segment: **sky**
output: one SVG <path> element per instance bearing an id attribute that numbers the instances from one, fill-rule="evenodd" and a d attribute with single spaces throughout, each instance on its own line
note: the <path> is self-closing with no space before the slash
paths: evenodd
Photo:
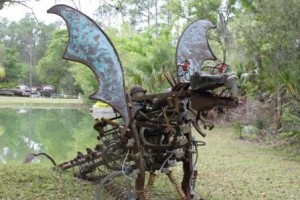
<path id="1" fill-rule="evenodd" d="M 47 11 L 48 9 L 57 4 L 65 4 L 75 8 L 77 7 L 77 8 L 90 17 L 93 18 L 93 14 L 99 5 L 99 0 L 82 0 L 84 1 L 76 0 L 41 0 L 39 1 L 31 0 L 26 3 L 27 7 L 23 6 L 19 4 L 18 4 L 11 6 L 4 6 L 2 10 L 0 10 L 0 17 L 2 18 L 6 18 L 10 21 L 18 21 L 23 18 L 26 14 L 27 13 L 32 13 L 32 10 L 39 21 L 48 24 L 56 21 L 60 21 L 62 20 L 59 16 L 52 14 L 48 14 Z"/>

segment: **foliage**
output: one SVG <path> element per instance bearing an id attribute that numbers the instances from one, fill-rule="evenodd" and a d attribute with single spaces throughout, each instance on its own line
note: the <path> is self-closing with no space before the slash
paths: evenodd
<path id="1" fill-rule="evenodd" d="M 37 68 L 37 72 L 41 80 L 45 83 L 49 84 L 54 85 L 58 92 L 62 92 L 69 93 L 74 93 L 76 90 L 74 86 L 74 80 L 70 73 L 69 68 L 73 65 L 68 61 L 61 59 L 67 44 L 68 39 L 67 30 L 58 30 L 53 33 L 53 37 L 44 57 L 40 59 L 36 67 Z"/>
<path id="2" fill-rule="evenodd" d="M 175 56 L 174 55 L 175 49 L 167 41 L 163 39 L 159 41 L 155 41 L 155 44 L 160 44 L 156 46 L 155 45 L 146 53 L 145 57 L 140 56 L 135 59 L 135 63 L 131 66 L 126 66 L 126 76 L 128 76 L 127 80 L 128 82 L 128 86 L 132 86 L 137 84 L 142 85 L 150 92 L 161 92 L 165 90 L 170 86 L 165 84 L 167 83 L 164 74 L 167 70 L 173 71 L 172 68 L 174 65 Z"/>
<path id="3" fill-rule="evenodd" d="M 69 70 L 69 71 L 72 75 L 73 76 L 75 81 L 74 83 L 80 90 L 79 92 L 83 94 L 84 100 L 85 102 L 89 102 L 88 101 L 87 97 L 94 93 L 97 89 L 98 85 L 95 75 L 93 74 L 91 70 L 84 65 L 79 63 L 76 63 L 72 65 L 72 66 Z"/>
<path id="4" fill-rule="evenodd" d="M 15 50 L 11 49 L 6 49 L 5 52 L 5 57 L 3 62 L 3 66 L 6 74 L 5 79 L 6 82 L 12 82 L 16 83 L 20 82 L 21 79 L 23 74 L 22 71 L 23 66 L 20 60 L 19 59 L 18 54 Z"/>
<path id="5" fill-rule="evenodd" d="M 295 109 L 292 102 L 298 101 L 300 92 L 299 63 L 300 65 L 299 54 L 300 50 L 299 39 L 299 12 L 300 6 L 297 0 L 285 1 L 278 0 L 268 1 L 250 0 L 252 1 L 241 1 L 241 7 L 236 14 L 230 26 L 234 33 L 236 43 L 233 45 L 235 54 L 232 56 L 243 58 L 237 62 L 240 66 L 244 66 L 245 72 L 258 68 L 260 70 L 258 78 L 255 82 L 251 81 L 245 86 L 247 95 L 256 99 L 266 96 L 270 99 L 263 98 L 262 100 L 271 102 L 278 111 L 274 117 L 278 119 L 277 124 L 276 132 L 281 128 L 284 130 L 289 130 L 292 123 L 298 123 L 297 120 L 285 122 L 287 116 L 284 112 L 284 117 L 280 118 L 283 110 L 282 105 L 286 105 L 285 110 Z M 268 123 L 274 123 L 270 119 Z M 299 143 L 299 141 L 295 140 L 293 141 Z"/>
<path id="6" fill-rule="evenodd" d="M 34 82 L 32 84 L 39 84 L 40 82 L 39 78 L 36 74 L 35 66 L 37 62 L 44 54 L 49 44 L 51 37 L 52 33 L 55 28 L 55 24 L 46 25 L 42 23 L 37 23 L 36 18 L 29 14 L 28 14 L 18 22 L 10 22 L 5 19 L 2 20 L 0 24 L 0 30 L 2 31 L 0 35 L 0 39 L 3 43 L 3 47 L 17 51 L 21 61 L 27 67 L 23 69 L 23 73 L 21 82 L 26 83 Z M 27 75 L 31 72 L 31 78 Z"/>
<path id="7" fill-rule="evenodd" d="M 251 9 L 240 14 L 238 19 L 239 27 L 234 27 L 241 32 L 237 32 L 238 34 L 243 33 L 237 39 L 247 55 L 248 58 L 254 61 L 261 70 L 262 73 L 261 78 L 262 81 L 261 86 L 263 90 L 280 86 L 282 81 L 276 73 L 281 73 L 287 70 L 290 75 L 296 73 L 299 65 L 298 53 L 300 49 L 297 41 L 299 40 L 299 23 L 297 23 L 299 16 L 299 5 L 297 1 L 293 0 L 288 2 L 284 2 L 280 0 L 276 0 L 274 1 L 252 1 L 251 5 L 255 7 L 255 12 Z M 271 78 L 270 74 L 274 74 L 275 75 Z M 273 5 L 271 9 L 270 3 Z M 273 79 L 275 81 L 269 81 Z"/>
<path id="8" fill-rule="evenodd" d="M 217 22 L 218 14 L 217 14 L 221 4 L 221 0 L 209 0 L 205 1 L 187 0 L 184 1 L 180 0 L 169 0 L 167 4 L 167 9 L 172 13 L 175 20 L 182 19 L 184 19 L 190 22 L 195 21 L 195 19 L 207 19 L 211 21 L 212 23 L 216 24 Z"/>
<path id="9" fill-rule="evenodd" d="M 111 29 L 108 30 L 109 35 L 114 44 L 122 62 L 124 69 L 126 87 L 129 89 L 135 85 L 141 85 L 146 88 L 150 92 L 159 92 L 164 91 L 168 86 L 163 74 L 164 72 L 169 69 L 173 70 L 175 59 L 175 48 L 171 44 L 170 32 L 162 28 L 158 38 L 154 38 L 152 33 L 153 33 L 151 28 L 139 33 L 135 32 L 132 26 L 128 24 L 123 24 L 121 30 Z"/>
<path id="10" fill-rule="evenodd" d="M 30 0 L 1 0 L 0 3 L 0 10 L 4 8 L 4 5 L 7 5 L 20 4 L 24 6 L 26 5 L 24 4 Z M 37 1 L 39 0 L 35 0 Z"/>
<path id="11" fill-rule="evenodd" d="M 122 24 L 129 24 L 137 30 L 142 31 L 148 29 L 152 27 L 155 37 L 157 37 L 159 33 L 160 26 L 164 24 L 171 25 L 170 17 L 170 13 L 165 11 L 165 6 L 167 2 L 166 0 L 149 0 L 145 1 L 131 0 L 124 0 L 122 1 L 111 1 L 109 2 L 105 1 L 101 3 L 98 9 L 98 17 L 102 20 L 99 20 L 102 26 L 107 27 L 114 27 L 116 24 L 116 20 L 111 21 L 111 16 L 116 16 Z"/>
<path id="12" fill-rule="evenodd" d="M 2 81 L 5 77 L 5 71 L 4 67 L 0 64 L 0 81 Z"/>
<path id="13" fill-rule="evenodd" d="M 283 123 L 285 124 L 285 128 L 284 132 L 286 132 L 285 137 L 286 137 L 292 140 L 292 142 L 296 142 L 296 144 L 300 145 L 300 107 L 299 100 L 295 100 L 291 102 L 290 101 L 290 105 L 285 105 L 285 109 L 282 117 L 283 119 Z"/>

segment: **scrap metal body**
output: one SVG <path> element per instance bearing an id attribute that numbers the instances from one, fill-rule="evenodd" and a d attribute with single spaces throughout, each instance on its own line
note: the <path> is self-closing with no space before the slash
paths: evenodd
<path id="1" fill-rule="evenodd" d="M 196 199 L 194 188 L 197 175 L 196 165 L 193 155 L 198 153 L 197 148 L 206 144 L 200 141 L 196 141 L 192 136 L 192 124 L 201 135 L 205 136 L 199 125 L 202 121 L 205 127 L 213 128 L 212 124 L 201 117 L 201 113 L 209 110 L 217 106 L 223 106 L 232 107 L 236 105 L 236 100 L 230 97 L 221 97 L 211 90 L 226 86 L 228 75 L 217 76 L 198 73 L 202 63 L 206 60 L 216 60 L 209 47 L 206 35 L 207 30 L 214 27 L 209 21 L 200 20 L 188 26 L 179 40 L 176 53 L 177 71 L 176 78 L 171 73 L 166 76 L 171 86 L 171 92 L 156 94 L 146 94 L 145 90 L 137 88 L 132 89 L 128 95 L 125 91 L 124 78 L 121 63 L 116 51 L 108 37 L 100 27 L 91 19 L 77 10 L 65 5 L 56 5 L 47 12 L 62 16 L 68 26 L 69 34 L 69 41 L 63 57 L 69 60 L 80 62 L 88 66 L 93 72 L 99 84 L 98 89 L 90 98 L 108 103 L 114 110 L 115 116 L 111 118 L 97 118 L 94 127 L 98 134 L 99 143 L 92 149 L 87 148 L 87 153 L 78 152 L 76 158 L 58 165 L 61 169 L 77 168 L 76 173 L 79 177 L 100 182 L 100 186 L 104 188 L 116 199 L 150 199 L 156 172 L 164 172 L 174 187 L 181 199 Z M 182 174 L 183 180 L 179 183 L 170 169 L 178 163 L 182 163 L 183 167 Z M 134 189 L 128 189 L 130 184 L 113 183 L 113 177 L 122 176 L 126 181 L 134 180 Z M 150 173 L 147 186 L 145 179 L 146 173 Z"/>

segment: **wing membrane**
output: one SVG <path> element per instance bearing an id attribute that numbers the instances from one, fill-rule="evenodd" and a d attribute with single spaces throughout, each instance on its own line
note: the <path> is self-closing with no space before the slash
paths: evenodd
<path id="1" fill-rule="evenodd" d="M 63 58 L 74 61 L 80 62 L 88 66 L 92 70 L 96 77 L 98 82 L 98 90 L 89 97 L 92 99 L 103 101 L 107 103 L 120 113 L 123 118 L 126 125 L 129 125 L 129 116 L 126 98 L 125 97 L 125 89 L 124 84 L 123 71 L 120 60 L 114 47 L 107 35 L 105 33 L 94 21 L 84 14 L 66 5 L 56 5 L 48 10 L 48 13 L 56 14 L 63 18 L 67 25 L 69 34 L 69 40 L 68 45 L 63 56 Z"/>

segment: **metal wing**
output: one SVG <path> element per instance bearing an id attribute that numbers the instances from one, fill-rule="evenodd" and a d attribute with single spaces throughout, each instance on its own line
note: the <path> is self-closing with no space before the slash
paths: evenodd
<path id="1" fill-rule="evenodd" d="M 98 90 L 90 96 L 91 99 L 103 101 L 107 103 L 120 113 L 124 120 L 125 125 L 128 126 L 129 122 L 129 114 L 127 105 L 127 101 L 125 97 L 125 89 L 124 84 L 123 71 L 120 60 L 114 47 L 110 40 L 104 32 L 94 21 L 84 14 L 73 8 L 65 5 L 55 5 L 46 12 L 56 14 L 63 18 L 67 25 L 69 34 L 69 38 L 68 45 L 63 56 L 63 58 L 85 64 L 92 70 L 96 77 L 98 82 Z"/>
<path id="2" fill-rule="evenodd" d="M 207 31 L 210 29 L 216 27 L 212 23 L 206 20 L 198 20 L 187 27 L 182 34 L 178 42 L 176 52 L 176 64 L 181 63 L 188 59 L 190 66 L 190 75 L 194 74 L 194 72 L 199 71 L 202 65 L 205 60 L 217 60 L 211 49 L 208 43 L 207 36 Z"/>

